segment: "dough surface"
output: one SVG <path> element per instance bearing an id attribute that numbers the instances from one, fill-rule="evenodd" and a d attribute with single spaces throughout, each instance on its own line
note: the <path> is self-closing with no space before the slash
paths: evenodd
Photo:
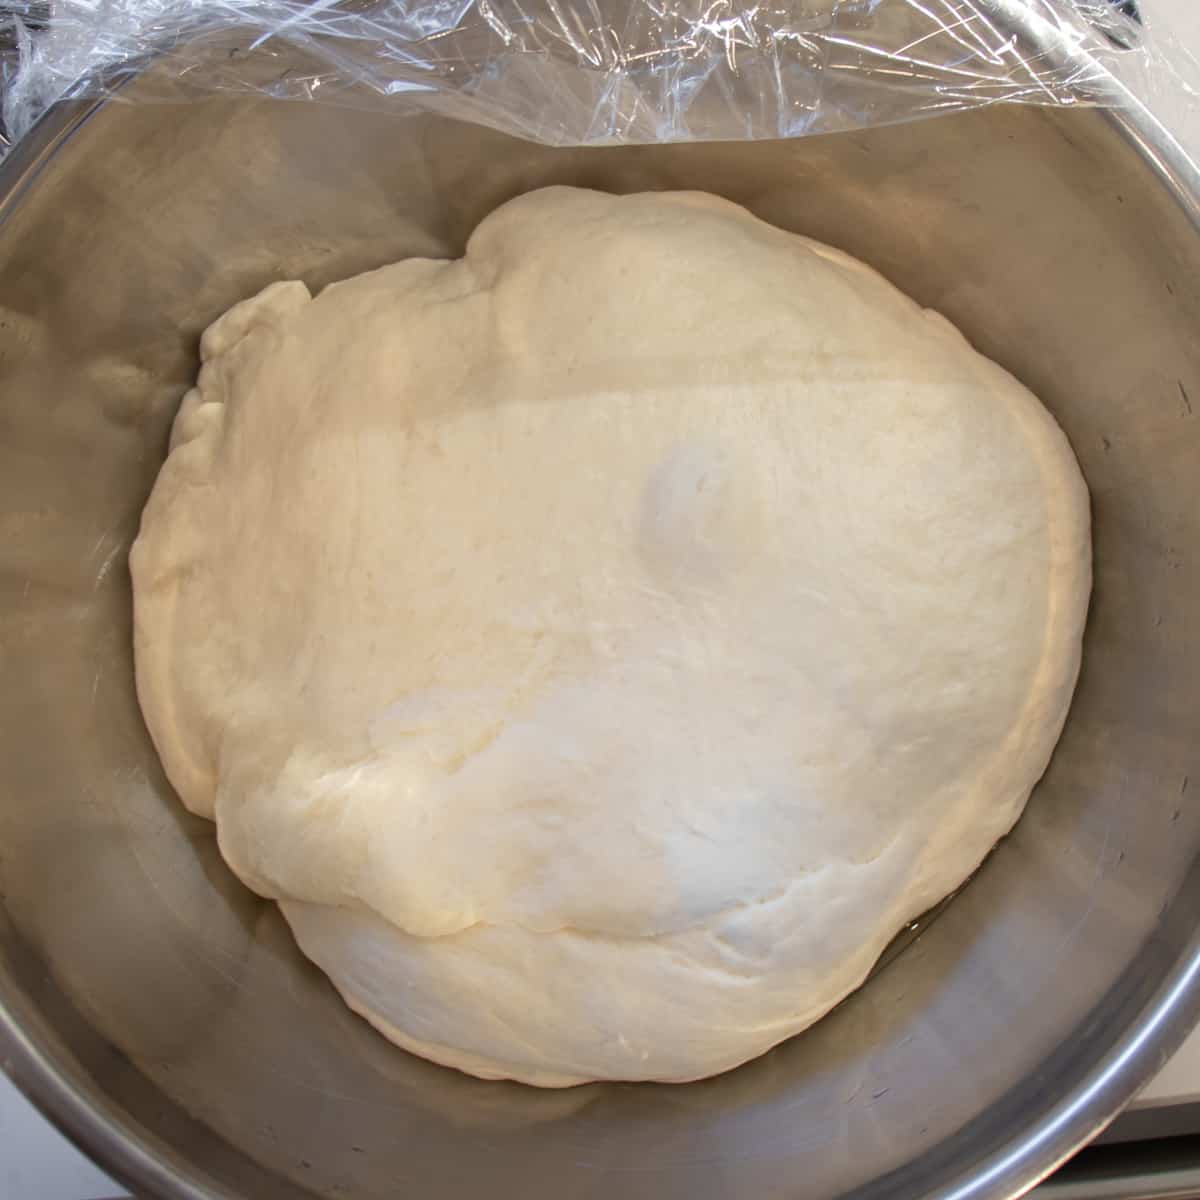
<path id="1" fill-rule="evenodd" d="M 898 929 L 960 884 L 1018 817 L 1060 734 L 1077 673 L 1090 583 L 1088 495 L 1067 440 L 1038 400 L 949 326 L 843 253 L 766 225 L 732 203 L 696 193 L 611 195 L 557 187 L 512 200 L 480 224 L 460 261 L 407 260 L 309 294 L 302 282 L 278 283 L 226 313 L 203 335 L 200 379 L 184 401 L 132 555 L 137 683 L 145 717 L 170 779 L 189 809 L 216 821 L 222 855 L 249 887 L 278 900 L 302 947 L 358 1011 L 403 1047 L 473 1073 L 557 1087 L 591 1079 L 691 1080 L 736 1066 L 812 1023 L 856 987 Z"/>

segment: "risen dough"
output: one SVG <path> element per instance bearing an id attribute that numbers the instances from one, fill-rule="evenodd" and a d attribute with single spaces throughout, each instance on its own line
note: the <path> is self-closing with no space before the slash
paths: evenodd
<path id="1" fill-rule="evenodd" d="M 1078 667 L 1090 576 L 1087 493 L 1066 439 L 1034 397 L 939 318 L 842 253 L 766 225 L 733 204 L 695 193 L 630 197 L 556 188 L 513 200 L 480 224 L 461 261 L 407 260 L 310 294 L 301 282 L 279 283 L 232 309 L 204 334 L 200 380 L 185 400 L 132 556 L 138 690 L 167 772 L 189 809 L 215 819 L 224 858 L 252 889 L 278 899 L 300 943 L 356 1009 L 404 1047 L 475 1073 L 561 1086 L 589 1078 L 687 1080 L 728 1069 L 806 1027 L 858 985 L 895 931 L 964 880 L 1017 818 L 1060 733 Z"/>

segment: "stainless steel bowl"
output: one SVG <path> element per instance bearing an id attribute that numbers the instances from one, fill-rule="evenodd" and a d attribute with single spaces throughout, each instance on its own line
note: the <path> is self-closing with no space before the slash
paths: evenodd
<path id="1" fill-rule="evenodd" d="M 220 100 L 184 107 L 126 104 L 58 109 L 0 172 L 0 1052 L 14 1078 L 99 1161 L 147 1197 L 506 1197 L 718 1198 L 1014 1197 L 1100 1128 L 1165 1060 L 1200 1008 L 1200 803 L 1200 255 L 1193 174 L 1143 114 L 1003 108 L 863 134 L 784 143 L 577 151 L 543 149 L 430 117 L 398 119 L 311 106 Z M 173 409 L 195 371 L 197 333 L 226 306 L 276 278 L 301 276 L 314 286 L 407 254 L 457 254 L 474 223 L 507 197 L 552 181 L 623 190 L 696 187 L 728 194 L 771 222 L 841 245 L 950 318 L 1047 401 L 1070 436 L 1093 491 L 1096 581 L 1080 686 L 1060 747 L 1022 822 L 966 888 L 825 1022 L 752 1064 L 715 1080 L 686 1086 L 591 1086 L 554 1093 L 468 1079 L 395 1050 L 349 1013 L 293 945 L 275 909 L 244 890 L 222 866 L 210 826 L 185 814 L 168 787 L 139 717 L 131 676 L 127 549 L 161 458 Z"/>

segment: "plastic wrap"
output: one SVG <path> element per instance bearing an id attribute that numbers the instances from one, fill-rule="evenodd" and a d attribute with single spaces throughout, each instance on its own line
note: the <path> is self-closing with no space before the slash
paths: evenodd
<path id="1" fill-rule="evenodd" d="M 1156 44 L 1133 0 L 369 0 L 12 0 L 2 6 L 5 94 L 2 118 L 10 140 L 21 135 L 49 104 L 66 95 L 114 95 L 128 76 L 153 63 L 154 88 L 138 87 L 139 98 L 179 99 L 215 92 L 255 93 L 284 98 L 433 109 L 551 145 L 789 137 L 877 125 L 1000 102 L 1064 105 L 1106 102 L 1116 59 L 1133 56 L 1143 77 L 1176 76 L 1173 48 Z"/>

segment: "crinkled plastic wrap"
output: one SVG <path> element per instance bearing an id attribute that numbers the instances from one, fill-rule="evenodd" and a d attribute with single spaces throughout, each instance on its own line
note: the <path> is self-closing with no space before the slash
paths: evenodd
<path id="1" fill-rule="evenodd" d="M 139 87 L 137 95 L 177 99 L 217 91 L 439 111 L 552 145 L 787 137 L 877 125 L 1000 102 L 1061 105 L 1104 102 L 1110 93 L 1112 63 L 1125 54 L 1168 68 L 1171 55 L 1142 26 L 1135 0 L 262 0 L 13 0 L 0 7 L 0 22 L 7 22 L 3 118 L 10 140 L 20 136 L 49 104 L 64 96 L 118 94 L 123 79 L 153 63 L 154 88 Z"/>

